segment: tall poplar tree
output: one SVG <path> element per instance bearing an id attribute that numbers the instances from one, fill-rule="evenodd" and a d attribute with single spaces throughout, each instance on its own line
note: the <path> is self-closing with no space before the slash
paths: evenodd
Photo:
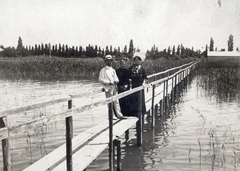
<path id="1" fill-rule="evenodd" d="M 173 55 L 175 55 L 175 45 L 173 45 L 172 54 Z"/>
<path id="2" fill-rule="evenodd" d="M 125 54 L 127 54 L 127 45 L 125 45 L 123 52 Z"/>
<path id="3" fill-rule="evenodd" d="M 62 48 L 60 43 L 59 42 L 58 55 L 60 58 L 61 56 L 61 48 Z"/>
<path id="4" fill-rule="evenodd" d="M 19 36 L 17 47 L 17 55 L 20 56 L 26 56 L 26 51 L 24 47 L 22 42 L 22 38 Z"/>
<path id="5" fill-rule="evenodd" d="M 230 34 L 228 42 L 228 51 L 233 51 L 233 36 L 234 35 Z"/>
<path id="6" fill-rule="evenodd" d="M 179 55 L 180 55 L 180 45 L 178 45 L 176 54 Z"/>
<path id="7" fill-rule="evenodd" d="M 133 40 L 131 38 L 129 45 L 129 49 L 128 53 L 131 54 L 133 54 L 134 48 L 133 44 Z"/>
<path id="8" fill-rule="evenodd" d="M 214 41 L 212 37 L 211 36 L 210 43 L 210 47 L 209 51 L 214 51 Z"/>
<path id="9" fill-rule="evenodd" d="M 19 36 L 18 42 L 17 49 L 19 49 L 23 48 L 22 38 Z"/>
<path id="10" fill-rule="evenodd" d="M 109 54 L 109 50 L 108 46 L 106 46 L 105 51 L 105 55 L 108 55 Z"/>
<path id="11" fill-rule="evenodd" d="M 113 53 L 113 49 L 111 44 L 110 46 L 110 53 L 112 56 Z"/>

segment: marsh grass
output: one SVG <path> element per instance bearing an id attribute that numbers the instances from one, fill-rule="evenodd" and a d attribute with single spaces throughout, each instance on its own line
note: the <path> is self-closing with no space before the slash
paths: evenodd
<path id="1" fill-rule="evenodd" d="M 95 75 L 97 75 L 100 68 L 104 66 L 103 60 L 101 58 L 87 59 L 65 58 L 53 57 L 39 56 L 33 57 L 16 58 L 5 60 L 1 60 L 0 65 L 1 70 L 0 71 L 0 75 L 1 79 L 12 79 L 17 80 L 21 79 L 40 80 L 40 81 L 47 80 L 45 81 L 54 80 L 73 80 L 86 79 L 86 78 L 90 79 L 95 78 Z"/>
<path id="2" fill-rule="evenodd" d="M 238 59 L 231 59 L 233 60 L 209 61 L 208 61 L 200 63 L 199 68 L 196 73 L 199 75 L 200 80 L 198 81 L 198 85 L 205 89 L 208 97 L 217 95 L 215 96 L 219 97 L 216 99 L 221 99 L 229 101 L 231 101 L 237 98 L 237 92 L 239 92 L 240 88 L 240 64 Z"/>
<path id="3" fill-rule="evenodd" d="M 105 66 L 103 59 L 99 57 L 93 58 L 62 58 L 58 57 L 40 56 L 31 56 L 33 57 L 5 58 L 0 58 L 0 79 L 17 80 L 34 80 L 45 81 L 66 80 L 64 81 L 73 80 L 97 80 L 100 69 Z M 148 60 L 144 61 L 142 65 L 145 69 L 148 75 L 165 70 L 169 68 L 181 65 L 189 62 L 194 60 L 194 58 L 168 58 L 160 58 L 156 60 Z M 113 68 L 116 69 L 120 67 L 119 61 L 115 60 L 113 64 Z M 131 62 L 129 61 L 127 66 L 130 66 Z"/>
<path id="4" fill-rule="evenodd" d="M 237 88 L 238 84 L 237 84 L 240 80 L 240 65 L 239 60 L 235 59 L 237 60 L 214 61 L 215 62 L 202 62 L 200 65 L 200 72 L 204 74 L 202 75 L 207 75 L 211 77 L 211 79 L 214 79 L 213 82 L 216 81 L 219 89 L 228 89 Z"/>
<path id="5" fill-rule="evenodd" d="M 210 125 L 210 127 L 205 125 L 206 121 L 206 117 L 202 114 L 200 110 L 192 108 L 198 113 L 201 120 L 204 120 L 202 127 L 201 135 L 202 137 L 204 134 L 204 138 L 198 138 L 199 153 L 200 165 L 200 171 L 201 169 L 201 165 L 202 161 L 210 161 L 211 163 L 212 170 L 215 170 L 217 168 L 222 168 L 226 171 L 227 165 L 232 164 L 235 168 L 239 167 L 240 161 L 240 143 L 239 145 L 240 139 L 240 130 L 236 129 L 234 126 L 230 125 L 223 127 L 215 127 Z M 208 140 L 208 144 L 206 144 L 206 140 Z"/>

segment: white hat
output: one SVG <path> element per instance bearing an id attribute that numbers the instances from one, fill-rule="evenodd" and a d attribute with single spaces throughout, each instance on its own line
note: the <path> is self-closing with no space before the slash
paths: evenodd
<path id="1" fill-rule="evenodd" d="M 106 55 L 105 58 L 105 60 L 112 60 L 114 58 L 110 55 Z"/>
<path id="2" fill-rule="evenodd" d="M 135 57 L 138 57 L 142 60 L 140 61 L 144 61 L 146 57 L 145 53 L 137 52 L 135 52 L 133 56 L 133 60 Z"/>

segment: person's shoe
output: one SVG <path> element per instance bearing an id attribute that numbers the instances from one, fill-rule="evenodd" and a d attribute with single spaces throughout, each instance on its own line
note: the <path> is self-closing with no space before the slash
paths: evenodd
<path id="1" fill-rule="evenodd" d="M 119 116 L 118 119 L 127 119 L 127 117 L 123 116 Z"/>
<path id="2" fill-rule="evenodd" d="M 118 120 L 118 118 L 117 117 L 113 117 L 112 120 Z"/>

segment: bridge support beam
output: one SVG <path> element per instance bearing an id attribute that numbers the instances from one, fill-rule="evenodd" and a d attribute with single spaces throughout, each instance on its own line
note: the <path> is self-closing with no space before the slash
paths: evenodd
<path id="1" fill-rule="evenodd" d="M 142 130 L 143 120 L 142 116 L 144 116 L 142 108 L 143 108 L 143 105 L 141 104 L 145 103 L 143 96 L 144 94 L 144 89 L 140 91 L 139 94 L 139 108 L 138 113 L 139 117 L 138 115 L 139 118 L 136 124 L 137 140 L 137 144 L 140 148 L 142 145 Z"/>
<path id="2" fill-rule="evenodd" d="M 70 116 L 65 119 L 66 127 L 66 157 L 67 171 L 71 171 L 73 170 L 72 167 L 72 146 L 73 130 L 73 123 L 72 116 Z M 71 109 L 72 107 L 72 100 L 69 100 L 68 103 L 68 109 Z"/>
<path id="3" fill-rule="evenodd" d="M 115 146 L 117 149 L 117 171 L 121 171 L 121 141 L 118 139 L 114 139 L 113 143 L 114 145 L 114 149 L 113 153 L 114 151 L 114 157 L 115 155 Z"/>
<path id="4" fill-rule="evenodd" d="M 3 163 L 3 171 L 9 171 L 13 170 L 11 168 L 10 151 L 10 146 L 9 139 L 7 138 L 5 139 L 3 139 L 2 142 L 2 147 Z M 4 128 L 6 126 L 2 118 L 0 118 L 0 128 Z"/>

